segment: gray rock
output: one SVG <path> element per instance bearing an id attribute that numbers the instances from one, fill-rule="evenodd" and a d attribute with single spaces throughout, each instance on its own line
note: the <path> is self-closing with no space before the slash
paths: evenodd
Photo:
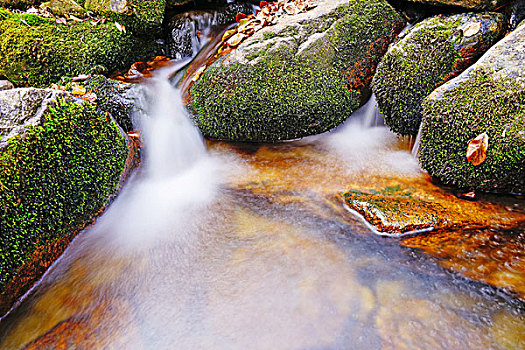
<path id="1" fill-rule="evenodd" d="M 0 91 L 4 90 L 13 89 L 14 87 L 14 86 L 10 81 L 6 80 L 0 80 Z"/>
<path id="2" fill-rule="evenodd" d="M 27 88 L 18 88 L 14 89 L 0 91 L 0 149 L 6 146 L 8 139 L 17 135 L 23 136 L 27 127 L 31 125 L 40 125 L 42 116 L 55 101 L 58 96 L 65 97 L 71 95 L 65 92 L 49 89 Z"/>
<path id="3" fill-rule="evenodd" d="M 423 167 L 431 174 L 445 183 L 471 189 L 517 193 L 525 193 L 525 20 L 511 33 L 495 45 L 471 67 L 456 78 L 443 85 L 430 94 L 424 104 L 420 151 L 420 160 Z M 483 133 L 487 133 L 489 139 L 485 162 L 475 166 L 466 160 L 466 150 L 469 142 Z"/>

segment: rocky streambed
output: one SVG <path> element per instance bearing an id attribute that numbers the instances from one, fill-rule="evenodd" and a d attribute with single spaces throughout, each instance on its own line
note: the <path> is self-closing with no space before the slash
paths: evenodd
<path id="1" fill-rule="evenodd" d="M 299 211 L 292 227 L 314 220 L 315 231 L 331 236 L 322 226 L 336 227 L 343 240 L 361 240 L 368 251 L 377 241 L 383 254 L 417 256 L 416 263 L 446 274 L 444 285 L 454 285 L 459 277 L 462 290 L 487 286 L 489 304 L 501 297 L 510 313 L 492 305 L 486 328 L 501 321 L 519 334 L 525 295 L 524 275 L 525 109 L 524 96 L 525 28 L 523 3 L 515 2 L 452 1 L 419 2 L 342 0 L 296 1 L 205 5 L 170 2 L 136 2 L 94 2 L 0 3 L 0 136 L 0 257 L 0 313 L 5 314 L 65 250 L 73 238 L 106 210 L 140 160 L 140 131 L 155 95 L 148 92 L 148 82 L 156 69 L 182 57 L 192 56 L 210 41 L 207 49 L 173 80 L 182 78 L 183 97 L 191 118 L 207 139 L 210 153 L 232 156 L 244 171 L 236 172 L 222 186 L 247 201 L 250 213 L 224 211 L 219 215 L 248 216 L 246 225 L 262 225 L 257 234 L 242 231 L 240 239 L 266 239 L 270 224 L 257 221 L 257 210 Z M 90 330 L 104 322 L 90 309 L 102 307 L 97 297 L 74 296 L 67 273 L 58 283 L 48 280 L 0 323 L 7 335 L 6 322 L 17 319 L 17 335 L 24 333 L 24 313 L 31 320 L 50 319 L 39 326 L 16 344 L 7 339 L 9 347 L 38 346 L 79 337 L 76 344 L 102 344 L 116 335 Z M 395 305 L 386 301 L 382 289 L 361 283 L 349 296 L 369 305 L 355 312 L 368 321 L 375 319 L 374 346 L 398 348 L 417 341 L 401 331 L 397 316 L 386 316 Z M 523 340 L 497 327 L 469 345 L 490 348 L 512 348 L 523 346 Z M 300 233 L 293 233 L 293 239 L 277 245 L 288 252 L 291 246 L 316 254 Z M 333 343 L 334 333 L 311 334 L 312 340 L 298 347 Z M 33 308 L 59 285 L 68 290 L 63 297 Z M 353 113 L 369 100 L 374 91 L 379 106 L 367 105 L 371 120 Z M 450 349 L 458 340 L 437 341 L 429 334 L 424 343 Z M 435 310 L 433 296 L 421 301 L 407 300 L 407 304 Z M 280 142 L 333 131 L 338 126 L 349 130 L 293 142 Z M 393 281 L 392 300 L 398 300 L 405 289 Z M 425 325 L 432 321 L 429 314 L 409 316 Z M 79 263 L 82 269 L 101 263 L 97 257 Z M 130 307 L 114 308 L 120 323 Z M 476 313 L 446 309 L 442 317 L 453 320 L 452 313 Z M 65 306 L 65 299 L 78 297 L 79 306 Z M 104 284 L 122 279 L 116 269 Z M 248 248 L 236 253 L 234 260 L 253 251 Z M 112 296 L 115 290 L 105 285 L 103 295 Z M 350 263 L 354 275 L 363 269 Z M 65 331 L 70 335 L 59 341 L 58 333 Z M 346 331 L 366 334 L 363 327 Z M 426 268 L 408 267 L 424 275 Z M 80 283 L 96 283 L 78 275 Z M 248 267 L 265 270 L 262 264 Z M 122 257 L 127 267 L 133 261 Z"/>

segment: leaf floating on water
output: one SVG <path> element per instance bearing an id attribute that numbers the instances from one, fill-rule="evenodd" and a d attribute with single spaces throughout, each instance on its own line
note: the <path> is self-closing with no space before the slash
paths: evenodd
<path id="1" fill-rule="evenodd" d="M 468 145 L 466 154 L 467 160 L 471 162 L 475 166 L 479 165 L 485 161 L 486 157 L 486 153 L 488 148 L 488 143 L 489 139 L 488 134 L 485 133 L 478 135 L 475 139 L 470 141 Z"/>
<path id="2" fill-rule="evenodd" d="M 121 32 L 126 33 L 126 29 L 125 26 L 117 22 L 115 22 L 115 25 L 117 29 Z"/>
<path id="3" fill-rule="evenodd" d="M 479 22 L 471 22 L 466 24 L 461 28 L 463 31 L 463 35 L 466 37 L 470 37 L 476 34 L 480 31 L 481 27 L 481 23 Z"/>

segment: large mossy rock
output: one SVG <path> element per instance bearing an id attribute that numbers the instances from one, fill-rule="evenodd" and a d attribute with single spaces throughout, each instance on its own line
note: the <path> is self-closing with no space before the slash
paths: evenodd
<path id="1" fill-rule="evenodd" d="M 379 108 L 383 114 L 387 125 L 395 132 L 402 135 L 417 135 L 422 117 L 422 102 L 435 88 L 461 73 L 465 69 L 494 44 L 503 32 L 504 26 L 504 16 L 497 13 L 483 13 L 481 14 L 461 14 L 450 16 L 436 16 L 423 21 L 412 28 L 396 43 L 390 47 L 387 53 L 378 66 L 376 74 L 373 79 L 372 88 L 377 98 Z"/>
<path id="2" fill-rule="evenodd" d="M 115 194 L 128 159 L 128 147 L 126 139 L 112 119 L 89 103 L 84 103 L 63 92 L 58 96 L 54 90 L 25 88 L 0 91 L 1 120 L 14 119 L 26 125 L 14 137 L 10 130 L 3 133 L 11 136 L 0 150 L 0 237 L 0 314 L 2 314 L 41 277 L 45 270 L 63 251 L 77 232 L 90 221 L 95 214 L 108 203 L 111 196 Z M 13 129 L 16 123 L 12 124 L 1 129 Z"/>
<path id="3" fill-rule="evenodd" d="M 481 10 L 492 10 L 512 1 L 513 0 L 408 0 L 413 2 L 427 4 L 435 5 L 458 6 L 470 9 Z"/>
<path id="4" fill-rule="evenodd" d="M 465 188 L 494 191 L 525 193 L 525 21 L 518 28 L 495 45 L 474 65 L 459 76 L 434 91 L 425 101 L 423 111 L 423 118 L 420 151 L 420 161 L 424 169 L 445 183 Z M 478 166 L 467 161 L 466 152 L 469 142 L 484 132 L 489 138 L 485 161 Z"/>
<path id="5" fill-rule="evenodd" d="M 109 22 L 93 26 L 89 21 L 83 22 L 71 22 L 66 25 L 58 24 L 52 19 L 45 18 L 34 15 L 19 15 L 0 9 L 0 73 L 18 86 L 28 86 L 45 87 L 57 81 L 63 76 L 72 76 L 91 72 L 95 70 L 105 70 L 110 71 L 124 68 L 137 61 L 153 56 L 157 46 L 150 37 L 138 37 L 121 32 L 117 28 L 114 23 Z"/>
<path id="6" fill-rule="evenodd" d="M 314 9 L 294 16 L 283 16 L 277 25 L 264 28 L 242 43 L 237 49 L 222 57 L 208 68 L 190 89 L 189 109 L 205 137 L 228 140 L 261 142 L 287 140 L 324 132 L 337 126 L 353 113 L 367 97 L 367 90 L 377 64 L 389 44 L 405 23 L 402 19 L 385 0 L 323 0 Z"/>
<path id="7" fill-rule="evenodd" d="M 166 0 L 85 0 L 84 7 L 88 10 L 108 17 L 119 22 L 136 34 L 146 34 L 159 30 L 163 20 L 166 4 Z"/>

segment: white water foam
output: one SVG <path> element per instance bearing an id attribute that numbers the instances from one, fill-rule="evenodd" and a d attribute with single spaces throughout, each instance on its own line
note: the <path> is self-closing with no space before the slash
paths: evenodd
<path id="1" fill-rule="evenodd" d="M 399 138 L 384 125 L 383 118 L 378 109 L 376 100 L 373 94 L 369 101 L 359 109 L 350 117 L 348 122 L 337 128 L 335 132 L 323 140 L 324 144 L 335 151 L 347 166 L 350 173 L 357 173 L 372 169 L 378 172 L 392 172 L 404 174 L 419 173 L 420 169 L 416 160 L 411 156 L 410 152 L 399 147 Z"/>

